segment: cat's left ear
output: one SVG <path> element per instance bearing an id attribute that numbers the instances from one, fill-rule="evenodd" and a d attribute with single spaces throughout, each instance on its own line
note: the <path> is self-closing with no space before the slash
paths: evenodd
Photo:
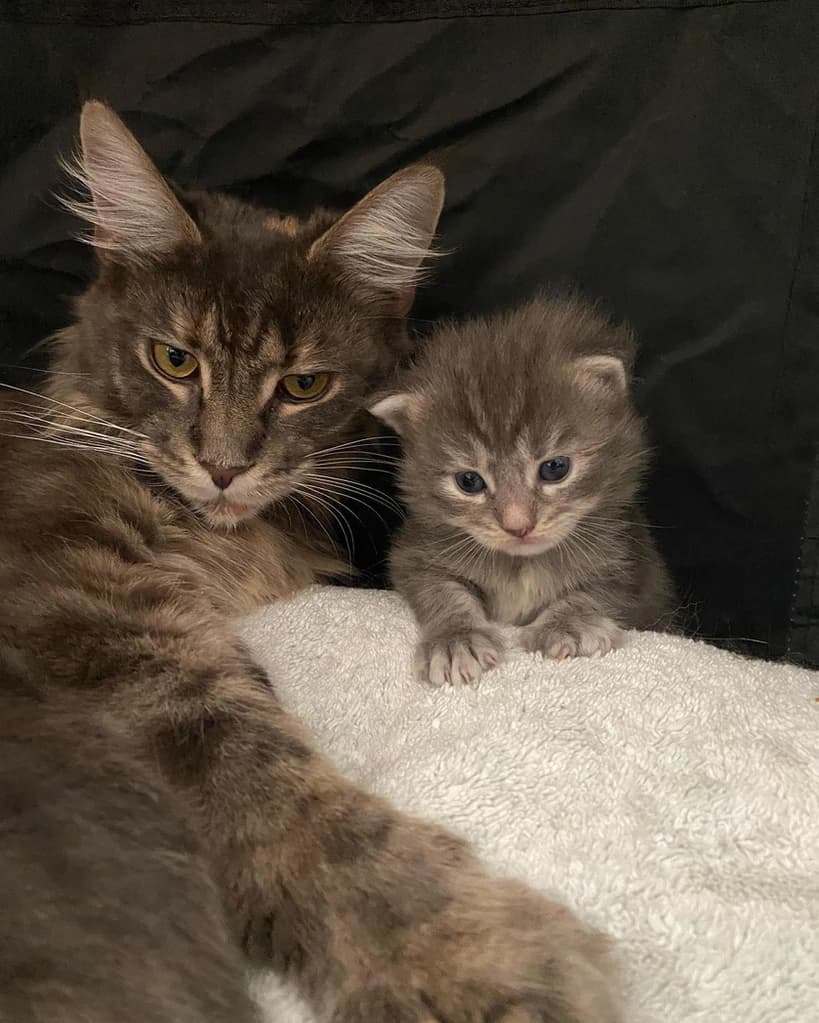
<path id="1" fill-rule="evenodd" d="M 622 359 L 611 355 L 584 356 L 576 360 L 575 365 L 583 380 L 591 385 L 609 389 L 613 392 L 624 395 L 628 392 L 629 384 L 629 374 L 626 365 Z"/>
<path id="2" fill-rule="evenodd" d="M 371 414 L 383 422 L 398 434 L 403 435 L 420 410 L 420 402 L 417 395 L 407 392 L 390 395 L 379 400 L 370 406 L 369 410 Z"/>
<path id="3" fill-rule="evenodd" d="M 399 316 L 406 315 L 412 305 L 416 288 L 423 276 L 423 264 L 428 257 L 443 204 L 445 192 L 443 173 L 432 165 L 415 165 L 395 174 L 373 190 L 314 242 L 309 253 L 309 260 L 328 259 L 334 263 L 349 283 L 367 300 L 376 304 L 384 313 Z"/>

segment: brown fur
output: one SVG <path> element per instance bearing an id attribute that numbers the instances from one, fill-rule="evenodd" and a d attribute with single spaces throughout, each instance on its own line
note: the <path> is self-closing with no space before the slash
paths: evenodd
<path id="1" fill-rule="evenodd" d="M 401 482 L 409 513 L 390 554 L 393 583 L 412 605 L 424 633 L 417 657 L 418 675 L 433 684 L 469 682 L 500 661 L 509 640 L 557 658 L 605 653 L 621 642 L 623 628 L 669 628 L 674 604 L 672 585 L 638 506 L 639 483 L 649 456 L 642 424 L 628 389 L 634 345 L 629 330 L 611 324 L 594 306 L 571 294 L 539 297 L 511 313 L 436 330 L 395 393 L 375 404 L 374 410 L 403 435 Z M 554 457 L 570 458 L 570 471 L 563 481 L 544 482 L 537 470 Z M 456 473 L 478 472 L 486 487 L 477 494 L 464 493 L 457 485 Z"/>
<path id="2" fill-rule="evenodd" d="M 220 921 L 250 957 L 294 979 L 325 1021 L 380 1023 L 405 1021 L 611 1023 L 619 1018 L 605 942 L 566 911 L 513 882 L 489 878 L 462 842 L 435 826 L 408 818 L 340 777 L 281 706 L 272 685 L 229 626 L 231 615 L 304 586 L 327 566 L 279 516 L 276 498 L 227 530 L 189 499 L 173 467 L 179 448 L 122 448 L 101 438 L 83 444 L 60 424 L 96 423 L 104 439 L 151 424 L 136 412 L 140 400 L 160 420 L 164 413 L 145 367 L 122 369 L 136 339 L 123 330 L 117 351 L 95 317 L 125 315 L 132 275 L 152 289 L 142 237 L 125 253 L 104 248 L 103 261 L 125 258 L 119 301 L 107 304 L 99 282 L 80 305 L 80 323 L 63 335 L 47 399 L 25 398 L 37 418 L 23 421 L 21 398 L 0 414 L 6 435 L 0 475 L 0 739 L 11 756 L 0 775 L 0 799 L 17 825 L 0 830 L 0 861 L 14 911 L 0 915 L 0 1019 L 202 1021 L 249 1020 L 252 1014 L 239 989 L 242 978 Z M 332 335 L 319 338 L 329 359 L 363 308 L 375 309 L 364 284 L 344 267 L 332 278 L 332 252 L 322 251 L 313 308 L 326 292 L 336 319 Z M 310 272 L 296 235 L 278 254 L 297 296 Z M 180 448 L 195 452 L 196 437 L 181 426 L 196 421 L 194 401 L 170 421 Z M 67 876 L 49 865 L 72 828 L 78 866 Z M 100 243 L 121 245 L 131 217 L 119 214 L 98 227 Z M 333 399 L 355 416 L 366 385 Z M 39 900 L 48 902 L 52 926 L 27 926 Z M 201 218 L 174 245 L 203 244 Z M 279 434 L 272 430 L 260 451 L 272 464 Z M 216 290 L 234 270 L 226 260 L 214 271 Z M 113 116 L 91 105 L 97 134 Z M 162 245 L 166 225 L 153 225 L 151 245 Z M 121 143 L 140 169 L 145 166 L 128 139 Z M 174 247 L 156 260 L 184 261 Z M 382 261 L 375 271 L 388 282 L 391 264 Z"/>

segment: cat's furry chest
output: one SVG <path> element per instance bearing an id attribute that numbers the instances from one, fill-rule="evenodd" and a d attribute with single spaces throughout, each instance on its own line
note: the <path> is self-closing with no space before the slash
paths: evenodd
<path id="1" fill-rule="evenodd" d="M 531 622 L 541 610 L 558 598 L 564 589 L 557 575 L 540 559 L 534 560 L 519 558 L 497 567 L 482 589 L 488 617 L 498 623 L 521 626 Z"/>

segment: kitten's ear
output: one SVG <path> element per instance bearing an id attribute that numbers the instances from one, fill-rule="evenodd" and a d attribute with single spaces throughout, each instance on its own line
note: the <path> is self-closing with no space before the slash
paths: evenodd
<path id="1" fill-rule="evenodd" d="M 379 400 L 369 408 L 370 413 L 388 426 L 400 435 L 404 435 L 408 427 L 418 414 L 420 410 L 420 401 L 417 395 L 407 392 L 390 395 Z"/>
<path id="2" fill-rule="evenodd" d="M 81 152 L 70 171 L 88 191 L 91 200 L 66 201 L 66 206 L 93 226 L 92 244 L 115 259 L 143 262 L 162 255 L 182 244 L 201 242 L 199 230 L 174 195 L 171 189 L 145 152 L 117 115 L 106 105 L 98 101 L 89 101 L 83 106 L 80 127 Z"/>
<path id="3" fill-rule="evenodd" d="M 443 204 L 445 191 L 443 173 L 432 165 L 415 165 L 395 174 L 374 189 L 317 240 L 310 249 L 309 259 L 328 258 L 336 264 L 350 283 L 370 300 L 374 300 L 388 313 L 405 316 L 412 304 L 417 286 L 423 276 L 423 262 L 428 256 Z"/>
<path id="4" fill-rule="evenodd" d="M 627 369 L 623 360 L 615 356 L 606 355 L 585 356 L 576 360 L 575 364 L 584 381 L 597 386 L 603 386 L 624 395 L 628 392 L 629 381 Z"/>

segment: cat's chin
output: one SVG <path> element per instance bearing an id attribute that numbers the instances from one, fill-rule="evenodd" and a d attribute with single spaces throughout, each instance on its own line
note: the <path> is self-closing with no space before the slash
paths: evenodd
<path id="1" fill-rule="evenodd" d="M 242 522 L 256 517 L 261 510 L 261 505 L 229 501 L 223 498 L 198 505 L 198 510 L 210 525 L 216 528 L 229 529 L 234 529 Z"/>
<path id="2" fill-rule="evenodd" d="M 505 553 L 514 557 L 533 557 L 542 554 L 556 546 L 556 542 L 553 540 L 536 539 L 531 540 L 527 538 L 505 544 L 498 548 Z"/>

